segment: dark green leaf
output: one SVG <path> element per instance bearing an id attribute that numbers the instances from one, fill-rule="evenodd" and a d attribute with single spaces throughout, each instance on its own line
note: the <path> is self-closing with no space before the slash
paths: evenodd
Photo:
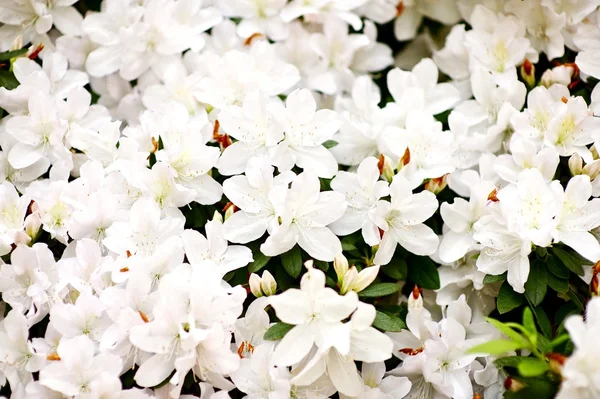
<path id="1" fill-rule="evenodd" d="M 351 243 L 342 241 L 342 250 L 348 252 L 348 251 L 352 251 L 357 249 L 353 242 Z"/>
<path id="2" fill-rule="evenodd" d="M 522 356 L 508 356 L 506 357 L 499 358 L 494 361 L 494 363 L 499 367 L 514 367 L 516 368 L 519 363 L 525 359 L 528 359 L 528 357 Z"/>
<path id="3" fill-rule="evenodd" d="M 270 261 L 271 257 L 265 255 L 259 250 L 261 249 L 256 249 L 258 250 L 253 251 L 253 256 L 254 260 L 248 265 L 248 269 L 250 273 L 254 273 L 260 270 L 266 266 L 269 261 Z"/>
<path id="4" fill-rule="evenodd" d="M 29 49 L 25 48 L 21 48 L 23 49 L 14 50 L 0 53 L 0 61 L 7 61 L 11 59 L 27 53 Z"/>
<path id="5" fill-rule="evenodd" d="M 541 306 L 537 306 L 532 309 L 538 325 L 540 329 L 544 336 L 550 338 L 552 335 L 552 327 L 550 322 L 546 313 Z"/>
<path id="6" fill-rule="evenodd" d="M 329 268 L 329 263 L 324 261 L 318 260 L 314 260 L 314 267 L 315 267 L 323 271 L 323 272 L 327 272 L 327 271 Z"/>
<path id="7" fill-rule="evenodd" d="M 337 141 L 331 140 L 327 140 L 322 144 L 325 148 L 330 149 L 338 145 L 339 143 Z"/>
<path id="8" fill-rule="evenodd" d="M 486 284 L 498 282 L 503 281 L 505 281 L 507 277 L 507 273 L 505 271 L 505 273 L 498 275 L 486 275 L 483 280 L 483 283 Z"/>
<path id="9" fill-rule="evenodd" d="M 523 384 L 523 388 L 515 392 L 507 391 L 505 394 L 504 398 L 509 399 L 550 399 L 554 398 L 558 388 L 558 383 L 547 378 L 533 377 L 534 378 L 521 377 L 517 380 Z"/>
<path id="10" fill-rule="evenodd" d="M 551 255 L 546 258 L 546 265 L 551 274 L 559 278 L 564 279 L 568 279 L 570 274 L 569 270 L 565 266 L 556 256 Z"/>
<path id="11" fill-rule="evenodd" d="M 518 364 L 517 369 L 521 376 L 528 377 L 534 377 L 539 376 L 548 371 L 549 367 L 548 363 L 540 359 L 534 358 L 527 358 Z"/>
<path id="12" fill-rule="evenodd" d="M 580 298 L 574 291 L 570 290 L 567 293 L 567 295 L 576 306 L 582 311 L 586 310 L 585 309 L 585 307 L 581 299 Z"/>
<path id="13" fill-rule="evenodd" d="M 408 268 L 406 260 L 398 257 L 394 257 L 387 265 L 381 267 L 381 271 L 386 275 L 396 280 L 402 280 L 406 279 L 408 272 Z"/>
<path id="14" fill-rule="evenodd" d="M 359 296 L 362 297 L 374 298 L 387 296 L 395 293 L 400 290 L 400 286 L 395 283 L 375 283 L 377 284 L 372 284 L 359 293 Z"/>
<path id="15" fill-rule="evenodd" d="M 435 265 L 430 258 L 413 256 L 409 258 L 408 271 L 408 278 L 414 283 L 421 288 L 430 289 L 439 289 L 440 287 L 439 273 Z"/>
<path id="16" fill-rule="evenodd" d="M 269 328 L 265 333 L 263 337 L 264 340 L 280 340 L 295 326 L 280 322 L 279 322 Z"/>
<path id="17" fill-rule="evenodd" d="M 15 76 L 12 72 L 5 70 L 0 70 L 0 87 L 4 87 L 8 90 L 12 90 L 19 86 L 19 83 Z"/>
<path id="18" fill-rule="evenodd" d="M 405 324 L 399 317 L 387 314 L 380 311 L 376 311 L 376 315 L 375 319 L 373 323 L 373 327 L 380 329 L 378 330 L 393 332 L 398 332 L 406 328 Z"/>
<path id="19" fill-rule="evenodd" d="M 555 291 L 559 293 L 566 293 L 568 290 L 569 285 L 568 280 L 560 278 L 551 273 L 547 274 L 548 281 L 548 285 Z"/>
<path id="20" fill-rule="evenodd" d="M 513 291 L 512 287 L 505 281 L 500 288 L 499 293 L 497 299 L 497 308 L 500 314 L 506 313 L 522 305 L 526 302 L 524 296 L 517 293 Z"/>
<path id="21" fill-rule="evenodd" d="M 513 341 L 505 340 L 492 340 L 479 345 L 477 345 L 469 349 L 467 353 L 474 354 L 481 354 L 498 355 L 518 349 L 522 346 L 518 343 Z"/>
<path id="22" fill-rule="evenodd" d="M 525 295 L 534 306 L 539 305 L 543 300 L 547 292 L 547 272 L 545 267 L 538 261 L 531 262 L 530 272 L 526 283 L 525 284 Z"/>
<path id="23" fill-rule="evenodd" d="M 558 247 L 552 247 L 552 251 L 568 269 L 581 276 L 585 275 L 584 274 L 584 270 L 581 262 L 576 258 L 566 251 Z"/>
<path id="24" fill-rule="evenodd" d="M 286 271 L 289 275 L 295 279 L 300 275 L 302 271 L 302 267 L 303 263 L 300 249 L 297 245 L 289 251 L 281 255 L 282 263 Z"/>

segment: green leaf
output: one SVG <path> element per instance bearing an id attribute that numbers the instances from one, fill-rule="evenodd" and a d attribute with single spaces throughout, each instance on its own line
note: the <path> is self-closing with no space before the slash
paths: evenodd
<path id="1" fill-rule="evenodd" d="M 548 317 L 546 313 L 541 306 L 537 306 L 532 309 L 536 320 L 539 327 L 543 335 L 550 338 L 552 335 L 552 327 Z"/>
<path id="2" fill-rule="evenodd" d="M 418 256 L 413 256 L 409 258 L 408 277 L 411 281 L 421 288 L 428 289 L 439 289 L 440 285 L 439 274 L 437 268 L 433 262 L 429 257 Z"/>
<path id="3" fill-rule="evenodd" d="M 0 87 L 4 87 L 8 90 L 12 90 L 19 86 L 19 81 L 18 81 L 13 73 L 9 71 L 5 70 L 0 70 Z"/>
<path id="4" fill-rule="evenodd" d="M 522 377 L 534 377 L 539 376 L 549 370 L 549 365 L 544 361 L 540 359 L 532 358 L 526 358 L 518 364 L 517 369 Z"/>
<path id="5" fill-rule="evenodd" d="M 530 308 L 526 307 L 524 310 L 523 315 L 523 325 L 530 335 L 530 339 L 532 335 L 533 336 L 536 337 L 537 335 L 537 329 L 535 323 L 533 314 Z"/>
<path id="6" fill-rule="evenodd" d="M 23 49 L 14 50 L 0 53 L 0 61 L 4 61 L 11 60 L 11 59 L 22 55 L 27 53 L 29 49 L 25 48 L 21 48 Z"/>
<path id="7" fill-rule="evenodd" d="M 338 145 L 339 143 L 337 141 L 331 140 L 327 140 L 322 144 L 325 148 L 330 149 Z"/>
<path id="8" fill-rule="evenodd" d="M 539 305 L 543 300 L 547 292 L 547 274 L 546 269 L 538 260 L 531 263 L 530 272 L 526 283 L 525 284 L 525 295 L 534 306 Z"/>
<path id="9" fill-rule="evenodd" d="M 585 306 L 580 298 L 574 291 L 570 290 L 567 293 L 567 295 L 576 306 L 582 311 L 586 310 L 585 309 Z"/>
<path id="10" fill-rule="evenodd" d="M 530 343 L 520 334 L 516 331 L 515 331 L 509 326 L 497 320 L 490 318 L 486 318 L 486 321 L 491 324 L 495 327 L 514 342 L 519 344 L 521 348 L 529 347 Z M 519 325 L 521 329 L 525 329 Z"/>
<path id="11" fill-rule="evenodd" d="M 314 260 L 314 267 L 315 267 L 323 271 L 323 272 L 327 272 L 329 268 L 329 263 L 325 261 L 318 260 Z"/>
<path id="12" fill-rule="evenodd" d="M 408 272 L 408 268 L 406 260 L 399 257 L 393 257 L 391 261 L 386 265 L 381 267 L 382 273 L 396 280 L 402 280 L 406 279 Z"/>
<path id="13" fill-rule="evenodd" d="M 289 251 L 281 255 L 282 263 L 286 271 L 289 275 L 295 279 L 301 274 L 302 268 L 302 258 L 300 249 L 297 245 Z"/>
<path id="14" fill-rule="evenodd" d="M 584 274 L 584 270 L 581 262 L 566 251 L 558 247 L 552 247 L 552 251 L 568 269 L 581 276 L 585 275 Z"/>
<path id="15" fill-rule="evenodd" d="M 522 346 L 518 343 L 513 341 L 505 340 L 492 340 L 479 345 L 477 345 L 469 349 L 467 353 L 474 354 L 481 354 L 498 355 L 518 349 Z"/>
<path id="16" fill-rule="evenodd" d="M 503 281 L 505 281 L 507 277 L 507 272 L 504 273 L 499 275 L 486 275 L 483 280 L 483 283 L 486 284 L 498 282 Z"/>
<path id="17" fill-rule="evenodd" d="M 270 340 L 272 341 L 281 339 L 295 326 L 281 322 L 278 322 L 269 328 L 265 333 L 263 337 L 264 340 Z"/>
<path id="18" fill-rule="evenodd" d="M 565 293 L 568 291 L 569 285 L 568 280 L 560 278 L 551 273 L 547 274 L 548 281 L 547 281 L 549 286 L 555 291 L 559 293 Z"/>
<path id="19" fill-rule="evenodd" d="M 565 266 L 556 256 L 551 255 L 546 258 L 546 265 L 551 274 L 559 278 L 564 279 L 568 279 L 570 272 Z"/>
<path id="20" fill-rule="evenodd" d="M 254 259 L 248 266 L 248 269 L 250 273 L 254 273 L 260 270 L 266 266 L 269 261 L 270 261 L 271 257 L 265 255 L 261 252 L 259 248 L 257 248 L 257 249 L 253 251 L 253 255 Z"/>
<path id="21" fill-rule="evenodd" d="M 400 290 L 400 286 L 395 283 L 375 283 L 377 284 L 372 284 L 359 293 L 359 297 L 373 298 L 382 297 L 390 295 L 395 293 Z"/>
<path id="22" fill-rule="evenodd" d="M 499 367 L 517 367 L 519 363 L 526 359 L 528 359 L 528 357 L 522 356 L 508 356 L 506 357 L 499 358 L 494 361 L 494 363 Z"/>
<path id="23" fill-rule="evenodd" d="M 352 243 L 342 241 L 342 250 L 347 252 L 352 251 L 357 249 L 357 247 Z"/>
<path id="24" fill-rule="evenodd" d="M 397 332 L 401 331 L 407 328 L 405 324 L 399 317 L 391 315 L 385 313 L 380 311 L 376 311 L 376 316 L 372 326 L 382 331 Z"/>
<path id="25" fill-rule="evenodd" d="M 497 299 L 497 308 L 500 314 L 506 313 L 522 305 L 526 302 L 523 296 L 513 291 L 512 287 L 507 283 L 509 282 L 504 282 L 500 288 L 499 293 Z"/>

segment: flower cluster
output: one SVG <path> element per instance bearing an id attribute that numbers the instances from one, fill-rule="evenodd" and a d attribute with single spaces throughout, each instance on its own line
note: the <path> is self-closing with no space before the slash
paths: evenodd
<path id="1" fill-rule="evenodd" d="M 13 398 L 140 399 L 243 398 L 478 399 L 485 398 L 598 398 L 600 391 L 595 341 L 600 312 L 600 243 L 600 25 L 600 0 L 1 0 L 0 15 L 0 396 Z"/>

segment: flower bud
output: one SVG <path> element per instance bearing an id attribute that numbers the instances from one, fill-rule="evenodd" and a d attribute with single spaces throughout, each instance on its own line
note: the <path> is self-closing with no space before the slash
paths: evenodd
<path id="1" fill-rule="evenodd" d="M 376 278 L 379 272 L 380 266 L 371 266 L 365 268 L 359 273 L 352 286 L 352 290 L 356 292 L 360 292 L 370 285 Z"/>
<path id="2" fill-rule="evenodd" d="M 399 160 L 397 168 L 398 172 L 399 171 L 406 165 L 411 162 L 411 157 L 410 150 L 407 146 L 403 155 Z"/>
<path id="3" fill-rule="evenodd" d="M 590 147 L 590 153 L 591 151 L 594 160 L 600 159 L 600 155 L 599 155 L 597 150 L 595 146 L 596 145 L 592 145 L 591 149 Z"/>
<path id="4" fill-rule="evenodd" d="M 428 181 L 425 185 L 425 189 L 435 194 L 437 194 L 443 190 L 444 190 L 447 185 L 447 174 L 441 177 L 437 178 L 433 178 Z"/>
<path id="5" fill-rule="evenodd" d="M 249 283 L 250 289 L 253 295 L 258 298 L 263 296 L 262 288 L 261 287 L 262 283 L 261 279 L 257 274 L 253 273 L 252 272 L 249 279 Z"/>
<path id="6" fill-rule="evenodd" d="M 390 158 L 382 154 L 381 154 L 379 158 L 378 166 L 380 174 L 381 175 L 389 182 L 391 182 L 395 174 L 395 171 Z"/>
<path id="7" fill-rule="evenodd" d="M 583 169 L 583 174 L 585 174 L 589 176 L 591 181 L 595 180 L 596 178 L 600 173 L 600 160 L 595 160 L 590 163 L 585 165 Z"/>
<path id="8" fill-rule="evenodd" d="M 217 221 L 221 223 L 223 223 L 223 217 L 219 212 L 215 210 L 215 211 L 213 215 L 213 221 Z"/>
<path id="9" fill-rule="evenodd" d="M 340 253 L 340 254 L 336 255 L 334 259 L 334 269 L 336 273 L 338 280 L 338 284 L 341 284 L 347 272 L 348 272 L 349 266 L 348 262 L 344 255 Z"/>
<path id="10" fill-rule="evenodd" d="M 583 170 L 583 161 L 581 157 L 578 153 L 574 153 L 569 159 L 568 163 L 570 172 L 574 176 L 581 174 Z"/>
<path id="11" fill-rule="evenodd" d="M 521 76 L 529 88 L 533 88 L 534 87 L 536 83 L 535 74 L 535 65 L 528 60 L 529 59 L 525 59 L 524 63 L 522 64 L 520 68 L 520 72 Z"/>
<path id="12" fill-rule="evenodd" d="M 418 286 L 416 285 L 415 285 L 411 294 L 409 295 L 408 300 L 408 308 L 411 309 L 420 309 L 424 307 L 423 303 L 423 299 Z"/>
<path id="13" fill-rule="evenodd" d="M 34 212 L 27 216 L 24 222 L 25 228 L 25 232 L 33 241 L 38 234 L 42 224 L 42 221 L 38 213 Z"/>
<path id="14" fill-rule="evenodd" d="M 262 276 L 261 287 L 263 292 L 266 296 L 270 296 L 275 294 L 277 289 L 277 285 L 276 281 L 272 275 L 269 271 L 264 271 Z"/>
<path id="15" fill-rule="evenodd" d="M 345 274 L 343 277 L 340 290 L 340 294 L 342 294 L 343 295 L 352 290 L 353 285 L 358 276 L 358 272 L 355 266 L 352 266 Z"/>

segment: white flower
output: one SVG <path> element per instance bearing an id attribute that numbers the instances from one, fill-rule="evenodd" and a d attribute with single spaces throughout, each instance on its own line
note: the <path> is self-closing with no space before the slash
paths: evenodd
<path id="1" fill-rule="evenodd" d="M 563 380 L 556 398 L 563 399 L 574 397 L 579 397 L 585 399 L 591 399 L 600 393 L 600 386 L 595 377 L 598 372 L 598 364 L 593 360 L 597 353 L 597 346 L 593 344 L 597 338 L 598 331 L 600 327 L 599 321 L 600 311 L 600 299 L 593 297 L 587 305 L 585 316 L 585 322 L 582 316 L 577 315 L 571 316 L 565 321 L 565 326 L 575 347 L 574 353 L 566 360 L 562 370 Z"/>
<path id="2" fill-rule="evenodd" d="M 243 38 L 247 38 L 254 34 L 259 33 L 267 36 L 271 39 L 277 41 L 286 39 L 289 33 L 289 25 L 285 23 L 280 16 L 281 9 L 286 5 L 286 0 L 244 0 L 240 1 L 236 0 L 226 0 L 219 4 L 225 15 L 229 17 L 235 17 L 242 18 L 236 29 L 237 34 Z"/>
<path id="3" fill-rule="evenodd" d="M 226 220 L 223 227 L 225 238 L 231 242 L 240 243 L 246 243 L 260 238 L 267 230 L 272 231 L 278 223 L 274 204 L 270 200 L 277 200 L 274 195 L 283 195 L 291 181 L 296 176 L 290 171 L 273 177 L 274 168 L 263 158 L 251 158 L 248 162 L 245 176 L 235 176 L 226 180 L 223 185 L 225 196 L 240 209 Z"/>
<path id="4" fill-rule="evenodd" d="M 387 182 L 379 180 L 380 174 L 378 167 L 378 159 L 370 157 L 362 161 L 357 170 L 356 174 L 342 171 L 338 172 L 336 176 L 331 182 L 332 189 L 345 195 L 348 206 L 344 215 L 338 220 L 334 222 L 329 226 L 336 235 L 347 235 L 361 229 L 363 238 L 368 245 L 377 245 L 380 240 L 379 231 L 377 226 L 369 217 L 370 210 L 375 208 L 378 200 L 389 195 L 389 188 Z"/>
<path id="5" fill-rule="evenodd" d="M 263 92 L 255 91 L 248 94 L 245 99 L 242 108 L 236 105 L 227 107 L 220 111 L 218 117 L 221 128 L 229 135 L 237 140 L 225 149 L 218 162 L 219 172 L 225 175 L 243 174 L 250 158 L 257 156 L 271 156 L 277 144 L 284 138 L 283 129 L 274 119 L 273 115 L 266 109 L 271 101 Z"/>
<path id="6" fill-rule="evenodd" d="M 206 233 L 206 237 L 194 230 L 187 229 L 181 235 L 188 262 L 193 265 L 200 265 L 203 261 L 208 259 L 214 262 L 218 266 L 223 276 L 233 270 L 239 269 L 252 261 L 252 253 L 250 249 L 246 247 L 238 245 L 228 246 L 223 234 L 223 228 L 221 222 L 212 220 L 205 224 Z"/>
<path id="7" fill-rule="evenodd" d="M 17 234 L 23 230 L 26 213 L 29 205 L 29 199 L 24 196 L 20 197 L 15 188 L 10 182 L 3 182 L 0 187 L 0 257 L 7 254 L 12 250 L 11 246 L 17 238 Z"/>
<path id="8" fill-rule="evenodd" d="M 40 354 L 35 351 L 31 341 L 28 340 L 29 330 L 30 326 L 26 317 L 19 310 L 11 310 L 0 323 L 0 336 L 1 340 L 0 349 L 0 362 L 21 372 L 35 372 L 39 371 L 43 364 L 44 359 Z"/>
<path id="9" fill-rule="evenodd" d="M 394 99 L 397 103 L 401 102 L 404 95 L 411 89 L 417 88 L 423 90 L 426 108 L 431 114 L 438 114 L 451 108 L 460 100 L 459 92 L 451 83 L 437 83 L 438 79 L 438 69 L 434 62 L 429 58 L 425 58 L 418 63 L 410 72 L 395 68 L 388 73 L 387 80 L 388 88 Z"/>
<path id="10" fill-rule="evenodd" d="M 455 170 L 453 155 L 457 148 L 452 133 L 442 130 L 442 123 L 435 121 L 427 112 L 413 112 L 408 115 L 405 129 L 391 126 L 385 129 L 383 133 L 385 142 L 388 148 L 388 154 L 400 159 L 399 168 L 399 175 L 407 179 L 413 189 L 422 184 L 423 180 L 429 178 L 439 178 Z"/>
<path id="11" fill-rule="evenodd" d="M 75 338 L 62 338 L 58 346 L 57 354 L 60 359 L 44 367 L 41 371 L 39 380 L 42 385 L 68 396 L 91 395 L 97 394 L 108 387 L 112 387 L 114 391 L 120 391 L 120 383 L 118 379 L 121 368 L 121 361 L 117 356 L 101 353 L 96 355 L 93 342 L 87 337 L 82 335 Z"/>
<path id="12" fill-rule="evenodd" d="M 557 201 L 562 202 L 562 208 L 557 217 L 558 221 L 556 228 L 552 233 L 555 242 L 562 242 L 574 249 L 583 256 L 594 262 L 600 259 L 600 242 L 589 232 L 600 225 L 600 199 L 593 199 L 588 201 L 592 194 L 592 187 L 588 175 L 579 175 L 571 178 L 564 192 L 562 186 L 556 186 Z"/>
<path id="13" fill-rule="evenodd" d="M 272 361 L 275 365 L 286 366 L 293 365 L 300 362 L 305 356 L 309 354 L 316 344 L 322 352 L 330 348 L 337 348 L 341 354 L 348 354 L 350 347 L 350 335 L 349 326 L 345 325 L 340 321 L 346 318 L 355 310 L 359 303 L 357 294 L 352 291 L 343 296 L 338 295 L 333 289 L 325 286 L 325 275 L 322 271 L 310 267 L 301 280 L 300 289 L 291 288 L 278 295 L 269 297 L 269 302 L 274 309 L 279 319 L 286 323 L 296 325 L 284 337 L 279 343 L 274 352 Z"/>
<path id="14" fill-rule="evenodd" d="M 270 235 L 260 247 L 262 252 L 270 257 L 289 251 L 297 242 L 311 257 L 325 261 L 332 261 L 336 255 L 342 252 L 340 239 L 326 226 L 341 218 L 346 209 L 347 204 L 342 194 L 334 191 L 320 192 L 320 182 L 316 175 L 307 170 L 296 177 L 290 189 L 286 191 L 283 186 L 271 191 L 269 197 L 273 201 L 277 224 L 269 231 Z"/>
<path id="15" fill-rule="evenodd" d="M 438 209 L 438 202 L 434 194 L 426 190 L 413 195 L 409 181 L 397 174 L 390 185 L 391 202 L 383 201 L 378 202 L 376 208 L 370 211 L 370 217 L 383 232 L 377 253 L 374 259 L 374 264 L 385 265 L 390 262 L 398 243 L 407 250 L 418 255 L 431 255 L 436 251 L 439 240 L 431 228 L 422 223 Z"/>
<path id="16" fill-rule="evenodd" d="M 273 115 L 276 121 L 281 124 L 285 133 L 285 138 L 278 146 L 273 157 L 273 163 L 283 170 L 289 170 L 295 165 L 313 172 L 319 177 L 330 178 L 337 172 L 337 163 L 329 150 L 323 146 L 323 143 L 332 138 L 335 133 L 339 130 L 341 123 L 335 111 L 325 109 L 317 110 L 317 105 L 310 91 L 306 89 L 299 89 L 291 93 L 286 100 L 285 107 L 279 103 L 272 103 L 267 108 Z"/>

